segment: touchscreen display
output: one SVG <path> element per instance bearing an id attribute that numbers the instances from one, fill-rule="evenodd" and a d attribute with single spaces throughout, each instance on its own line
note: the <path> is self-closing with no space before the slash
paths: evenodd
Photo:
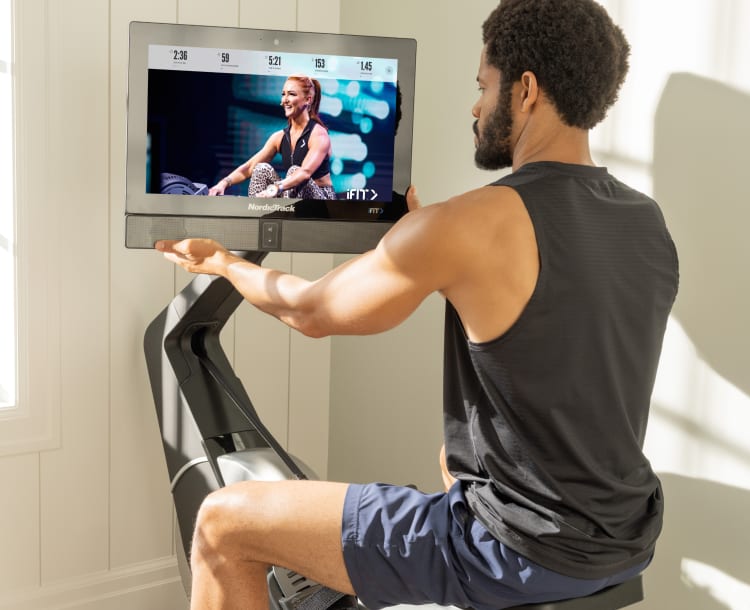
<path id="1" fill-rule="evenodd" d="M 320 92 L 319 118 L 330 139 L 330 152 L 326 159 L 332 189 L 320 195 L 315 190 L 309 197 L 367 204 L 367 208 L 377 208 L 393 199 L 394 144 L 398 113 L 397 94 L 398 60 L 385 58 L 162 45 L 153 44 L 148 47 L 148 85 L 146 175 L 144 187 L 148 193 L 208 195 L 212 187 L 262 149 L 273 134 L 284 130 L 288 124 L 282 104 L 282 92 L 289 76 L 302 76 L 317 81 Z M 288 200 L 290 192 L 262 200 L 254 197 L 248 202 L 248 211 L 264 215 L 273 212 L 295 212 L 295 203 Z M 252 196 L 249 179 L 227 187 L 222 196 Z M 280 152 L 269 161 L 277 180 L 284 179 L 289 169 Z"/>
<path id="2" fill-rule="evenodd" d="M 237 251 L 258 249 L 313 252 L 360 252 L 370 248 L 407 210 L 404 194 L 410 185 L 416 61 L 416 41 L 401 38 L 192 25 L 131 22 L 128 71 L 125 243 L 128 248 L 152 248 L 156 240 L 208 236 Z"/>

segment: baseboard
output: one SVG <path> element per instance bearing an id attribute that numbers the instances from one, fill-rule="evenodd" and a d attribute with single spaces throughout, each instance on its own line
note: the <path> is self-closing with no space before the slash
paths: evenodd
<path id="1" fill-rule="evenodd" d="M 82 577 L 45 585 L 37 588 L 6 594 L 0 592 L 0 610 L 185 610 L 188 604 L 182 585 L 175 556 L 159 559 Z"/>

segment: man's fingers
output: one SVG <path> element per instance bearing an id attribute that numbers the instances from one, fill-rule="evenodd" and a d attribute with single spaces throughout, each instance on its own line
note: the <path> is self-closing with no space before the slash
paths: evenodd
<path id="1" fill-rule="evenodd" d="M 407 207 L 410 212 L 421 207 L 421 204 L 419 200 L 416 187 L 414 185 L 410 185 L 406 193 L 406 197 Z"/>
<path id="2" fill-rule="evenodd" d="M 178 242 L 178 240 L 159 240 L 154 244 L 154 248 L 158 251 L 163 252 L 172 252 L 175 250 L 175 246 Z"/>

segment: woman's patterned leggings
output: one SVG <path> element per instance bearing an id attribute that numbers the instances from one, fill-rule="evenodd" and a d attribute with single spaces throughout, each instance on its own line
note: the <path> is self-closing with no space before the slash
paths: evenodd
<path id="1" fill-rule="evenodd" d="M 284 191 L 281 196 L 304 199 L 336 199 L 336 194 L 331 186 L 320 187 L 314 180 L 310 179 L 300 185 Z M 248 196 L 254 196 L 266 189 L 268 186 L 281 179 L 273 167 L 267 163 L 258 163 L 252 173 L 248 189 Z M 301 168 L 296 165 L 292 165 L 287 172 L 287 177 L 291 176 Z"/>

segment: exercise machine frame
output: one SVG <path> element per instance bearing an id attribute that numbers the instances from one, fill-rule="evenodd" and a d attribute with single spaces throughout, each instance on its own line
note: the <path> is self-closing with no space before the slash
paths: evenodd
<path id="1" fill-rule="evenodd" d="M 148 326 L 144 337 L 144 350 L 177 518 L 177 553 L 180 572 L 185 590 L 189 597 L 191 578 L 189 560 L 194 526 L 199 507 L 206 495 L 223 486 L 245 480 L 316 479 L 311 469 L 284 449 L 262 422 L 240 379 L 236 376 L 220 342 L 221 330 L 243 299 L 229 281 L 219 276 L 198 275 L 164 308 Z M 286 609 L 336 606 L 338 610 L 356 606 L 356 600 L 325 588 L 288 570 L 275 567 L 269 573 L 269 589 L 272 605 Z M 264 251 L 239 252 L 245 259 L 260 266 L 266 255 Z"/>

